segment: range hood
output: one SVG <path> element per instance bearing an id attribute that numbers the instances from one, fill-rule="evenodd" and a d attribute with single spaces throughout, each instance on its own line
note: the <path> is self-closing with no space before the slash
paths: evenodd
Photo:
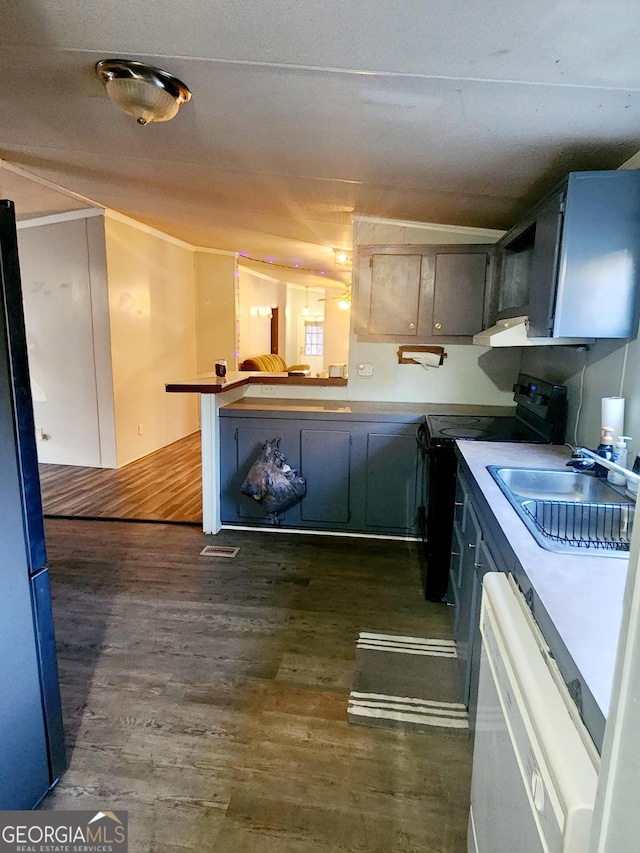
<path id="1" fill-rule="evenodd" d="M 528 331 L 529 323 L 527 315 L 501 320 L 495 325 L 473 336 L 473 344 L 488 347 L 550 346 L 555 345 L 583 345 L 594 341 L 578 338 L 528 337 Z"/>

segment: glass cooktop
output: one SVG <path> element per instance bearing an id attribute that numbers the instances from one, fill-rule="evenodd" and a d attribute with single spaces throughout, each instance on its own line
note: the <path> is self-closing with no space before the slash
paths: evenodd
<path id="1" fill-rule="evenodd" d="M 505 416 L 435 415 L 428 415 L 427 424 L 429 439 L 432 444 L 452 444 L 457 439 L 506 441 L 517 440 L 517 430 L 518 424 L 515 417 Z"/>

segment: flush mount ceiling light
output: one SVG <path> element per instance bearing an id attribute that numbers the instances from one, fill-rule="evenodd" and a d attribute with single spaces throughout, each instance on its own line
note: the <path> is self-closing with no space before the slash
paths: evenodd
<path id="1" fill-rule="evenodd" d="M 176 115 L 181 104 L 191 100 L 191 93 L 185 84 L 168 73 L 140 62 L 122 59 L 105 59 L 96 64 L 95 69 L 98 76 L 105 85 L 108 96 L 112 102 L 142 125 L 152 122 L 167 122 Z"/>
<path id="2" fill-rule="evenodd" d="M 347 250 L 339 249 L 334 249 L 335 261 L 336 265 L 341 266 L 350 266 L 352 262 L 352 257 L 351 253 Z"/>

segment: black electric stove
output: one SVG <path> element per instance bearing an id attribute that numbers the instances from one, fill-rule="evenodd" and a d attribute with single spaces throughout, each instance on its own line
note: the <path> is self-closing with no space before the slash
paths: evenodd
<path id="1" fill-rule="evenodd" d="M 517 430 L 517 422 L 515 417 L 503 416 L 499 417 L 463 415 L 428 415 L 426 419 L 427 427 L 427 437 L 430 447 L 452 447 L 456 439 L 507 441 L 512 440 Z"/>
<path id="2" fill-rule="evenodd" d="M 517 405 L 514 416 L 493 416 L 482 414 L 449 414 L 427 415 L 418 429 L 417 438 L 427 470 L 422 505 L 419 510 L 419 523 L 426 565 L 425 574 L 425 597 L 433 602 L 445 600 L 448 586 L 457 468 L 457 459 L 454 448 L 456 440 L 502 441 L 564 444 L 566 424 L 566 387 L 551 384 L 521 373 L 514 388 L 514 399 Z"/>

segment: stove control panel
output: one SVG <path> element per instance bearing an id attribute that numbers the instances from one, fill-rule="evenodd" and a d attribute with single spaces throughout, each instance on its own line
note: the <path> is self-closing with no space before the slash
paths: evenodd
<path id="1" fill-rule="evenodd" d="M 520 410 L 519 414 L 527 413 L 549 426 L 553 434 L 549 434 L 549 439 L 555 443 L 563 443 L 566 424 L 567 392 L 566 386 L 556 385 L 521 373 L 514 387 L 514 399 Z"/>

